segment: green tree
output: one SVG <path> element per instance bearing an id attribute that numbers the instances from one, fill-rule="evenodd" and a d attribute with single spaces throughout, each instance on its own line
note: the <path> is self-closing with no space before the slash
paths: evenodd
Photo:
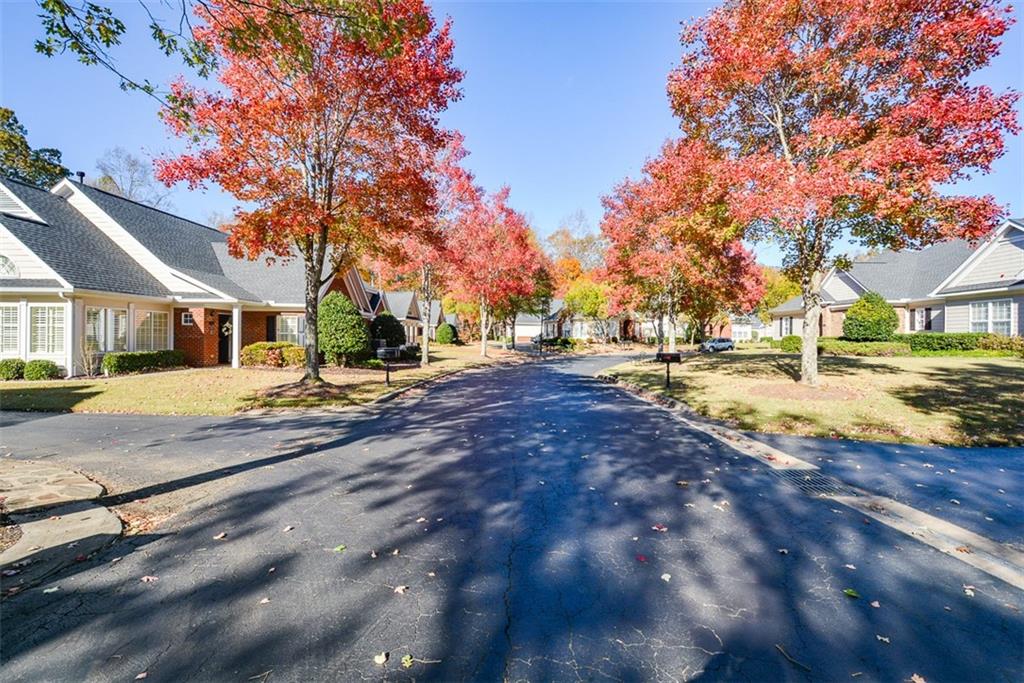
<path id="1" fill-rule="evenodd" d="M 578 279 L 571 285 L 564 298 L 564 306 L 570 313 L 580 315 L 589 320 L 599 323 L 601 336 L 607 336 L 605 324 L 608 318 L 608 286 L 596 282 L 585 276 Z"/>
<path id="2" fill-rule="evenodd" d="M 388 347 L 397 347 L 406 343 L 406 337 L 404 327 L 392 313 L 384 312 L 374 318 L 370 325 L 370 332 L 372 339 L 383 339 Z"/>
<path id="3" fill-rule="evenodd" d="M 856 341 L 886 341 L 891 340 L 898 326 L 898 317 L 895 310 L 880 294 L 873 292 L 867 292 L 858 299 L 848 310 L 843 323 L 843 335 L 848 339 Z"/>
<path id="4" fill-rule="evenodd" d="M 13 109 L 0 107 L 0 171 L 6 177 L 43 188 L 48 189 L 69 175 L 69 170 L 61 164 L 61 152 L 51 148 L 30 149 L 27 139 L 27 130 L 18 120 Z"/>
<path id="5" fill-rule="evenodd" d="M 446 322 L 438 326 L 435 335 L 436 339 L 434 340 L 440 345 L 446 345 L 453 344 L 458 338 L 458 334 L 456 328 L 452 325 Z"/>
<path id="6" fill-rule="evenodd" d="M 344 295 L 338 292 L 331 292 L 320 302 L 317 331 L 320 351 L 324 353 L 328 361 L 338 364 L 350 365 L 354 361 L 368 356 L 371 349 L 369 328 L 354 303 Z"/>
<path id="7" fill-rule="evenodd" d="M 771 323 L 770 310 L 801 293 L 801 287 L 799 283 L 786 276 L 781 270 L 768 266 L 761 266 L 765 285 L 765 294 L 755 309 L 756 314 L 765 323 Z"/>

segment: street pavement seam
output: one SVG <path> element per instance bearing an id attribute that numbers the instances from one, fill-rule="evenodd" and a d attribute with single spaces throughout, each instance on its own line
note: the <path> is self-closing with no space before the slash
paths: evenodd
<path id="1" fill-rule="evenodd" d="M 945 554 L 982 571 L 1019 589 L 1024 590 L 1024 554 L 1010 547 L 887 497 L 878 495 L 842 482 L 852 495 L 833 495 L 824 497 L 855 510 Z M 686 403 L 665 397 L 610 375 L 604 375 L 597 378 L 613 385 L 625 394 L 667 411 L 678 421 L 715 439 L 742 454 L 755 459 L 775 470 L 819 470 L 817 466 L 753 439 L 733 429 L 693 418 L 694 412 Z"/>

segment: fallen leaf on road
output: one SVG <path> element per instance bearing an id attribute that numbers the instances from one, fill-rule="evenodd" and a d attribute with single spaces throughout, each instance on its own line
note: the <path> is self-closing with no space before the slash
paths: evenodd
<path id="1" fill-rule="evenodd" d="M 856 568 L 854 565 L 850 564 L 845 564 L 844 567 L 851 570 L 855 570 Z"/>
<path id="2" fill-rule="evenodd" d="M 273 573 L 276 571 L 276 567 L 270 567 L 268 571 L 268 574 Z"/>
<path id="3" fill-rule="evenodd" d="M 636 559 L 638 562 L 645 563 L 649 560 L 648 559 L 645 555 L 639 554 L 637 556 L 636 554 Z"/>
<path id="4" fill-rule="evenodd" d="M 688 508 L 692 508 L 696 506 L 692 503 L 686 503 L 685 502 L 684 507 Z"/>
<path id="5" fill-rule="evenodd" d="M 332 552 L 338 553 L 342 553 L 346 550 L 346 546 L 344 544 L 340 544 L 334 548 Z"/>
<path id="6" fill-rule="evenodd" d="M 870 604 L 871 607 L 875 608 L 879 608 L 881 606 L 880 605 L 879 601 L 875 600 L 877 601 L 872 601 Z"/>
<path id="7" fill-rule="evenodd" d="M 147 678 L 148 674 L 146 671 L 140 673 L 135 676 L 135 680 L 141 680 Z"/>
<path id="8" fill-rule="evenodd" d="M 259 604 L 266 604 L 270 603 L 270 599 L 265 597 L 259 601 Z"/>
<path id="9" fill-rule="evenodd" d="M 151 583 L 156 582 L 160 579 L 157 576 L 147 575 L 140 578 L 143 583 Z"/>
<path id="10" fill-rule="evenodd" d="M 83 554 L 80 554 L 75 556 L 75 558 L 74 558 L 76 562 L 83 562 L 87 560 L 87 556 Z"/>
<path id="11" fill-rule="evenodd" d="M 55 587 L 47 588 L 43 590 L 43 593 L 46 594 L 57 592 L 60 588 L 56 586 Z"/>
<path id="12" fill-rule="evenodd" d="M 425 517 L 421 517 L 416 520 L 416 523 L 422 523 L 427 522 L 427 519 Z"/>
<path id="13" fill-rule="evenodd" d="M 12 569 L 8 569 L 0 571 L 0 575 L 5 576 L 14 576 L 20 573 L 20 570 Z"/>
<path id="14" fill-rule="evenodd" d="M 972 585 L 963 585 L 962 587 L 965 594 L 969 597 L 974 597 L 975 593 L 975 587 Z"/>
<path id="15" fill-rule="evenodd" d="M 671 575 L 667 573 L 661 575 L 661 579 L 666 582 L 669 582 L 671 578 Z"/>
<path id="16" fill-rule="evenodd" d="M 783 555 L 787 555 L 789 554 L 789 550 L 785 548 L 778 548 L 778 553 Z"/>
<path id="17" fill-rule="evenodd" d="M 435 572 L 428 572 L 427 575 L 428 577 L 432 577 L 432 578 L 436 576 Z"/>
<path id="18" fill-rule="evenodd" d="M 858 599 L 862 596 L 855 590 L 851 588 L 847 588 L 842 591 L 846 596 L 851 598 Z"/>
<path id="19" fill-rule="evenodd" d="M 408 654 L 402 657 L 401 663 L 404 668 L 410 668 L 414 665 L 414 660 L 412 656 Z"/>
<path id="20" fill-rule="evenodd" d="M 222 540 L 226 538 L 226 532 L 221 532 L 214 536 L 213 537 L 214 540 Z"/>
<path id="21" fill-rule="evenodd" d="M 388 661 L 389 657 L 389 652 L 382 652 L 374 656 L 373 660 L 375 664 L 380 665 L 384 665 Z"/>
<path id="22" fill-rule="evenodd" d="M 877 640 L 884 643 L 888 644 L 892 643 L 889 637 L 876 634 L 876 636 Z"/>
<path id="23" fill-rule="evenodd" d="M 689 482 L 684 480 L 680 480 L 676 482 L 676 486 L 682 487 L 684 488 L 689 486 Z"/>
<path id="24" fill-rule="evenodd" d="M 409 586 L 405 585 L 399 585 L 401 586 L 396 586 L 394 589 L 394 593 L 399 594 L 403 594 L 408 590 Z"/>
<path id="25" fill-rule="evenodd" d="M 969 554 L 972 552 L 970 548 L 968 546 L 964 545 L 956 548 L 956 551 L 962 553 Z"/>
<path id="26" fill-rule="evenodd" d="M 654 530 L 660 532 L 666 532 L 668 531 L 668 527 L 660 523 L 658 523 L 651 527 L 653 531 Z"/>
<path id="27" fill-rule="evenodd" d="M 284 527 L 283 531 L 286 532 L 292 531 L 294 528 L 295 527 L 291 525 L 287 525 L 289 526 Z"/>
<path id="28" fill-rule="evenodd" d="M 927 683 L 924 677 L 916 673 L 913 673 L 910 678 L 911 683 Z"/>
<path id="29" fill-rule="evenodd" d="M 400 550 L 396 548 L 396 549 L 393 550 L 392 555 L 395 556 L 399 555 L 400 554 Z"/>
<path id="30" fill-rule="evenodd" d="M 959 505 L 961 504 L 959 500 L 955 499 L 950 499 L 950 501 L 952 504 Z"/>
<path id="31" fill-rule="evenodd" d="M 375 550 L 371 550 L 370 555 L 371 559 L 376 559 L 378 556 L 377 552 Z"/>

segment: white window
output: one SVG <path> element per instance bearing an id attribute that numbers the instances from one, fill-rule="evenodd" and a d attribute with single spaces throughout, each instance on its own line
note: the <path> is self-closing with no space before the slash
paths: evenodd
<path id="1" fill-rule="evenodd" d="M 128 347 L 127 339 L 128 321 L 128 313 L 126 309 L 113 309 L 111 312 L 111 351 L 127 351 Z"/>
<path id="2" fill-rule="evenodd" d="M 793 319 L 792 317 L 785 317 L 781 319 L 781 336 L 785 336 L 792 335 Z"/>
<path id="3" fill-rule="evenodd" d="M 136 351 L 149 351 L 162 350 L 168 348 L 168 324 L 169 314 L 165 312 L 145 311 L 139 319 L 136 328 Z"/>
<path id="4" fill-rule="evenodd" d="M 988 332 L 1010 336 L 1012 332 L 1012 303 L 1008 298 L 999 300 L 970 303 L 970 332 Z"/>
<path id="5" fill-rule="evenodd" d="M 0 357 L 17 357 L 19 353 L 19 314 L 17 304 L 0 306 Z"/>
<path id="6" fill-rule="evenodd" d="M 19 278 L 19 272 L 17 267 L 11 259 L 4 255 L 0 255 L 0 277 L 15 278 Z"/>
<path id="7" fill-rule="evenodd" d="M 85 310 L 85 344 L 88 351 L 95 352 L 104 350 L 106 336 L 105 333 L 105 324 L 106 320 L 105 309 L 97 307 L 87 307 Z"/>
<path id="8" fill-rule="evenodd" d="M 304 334 L 305 320 L 302 316 L 290 315 L 280 315 L 276 317 L 276 340 L 280 342 L 287 342 L 299 345 L 304 345 Z"/>
<path id="9" fill-rule="evenodd" d="M 181 326 L 194 326 L 194 318 L 192 312 L 186 311 L 181 314 Z"/>
<path id="10" fill-rule="evenodd" d="M 65 310 L 62 305 L 35 305 L 29 307 L 30 329 L 30 337 L 29 350 L 30 354 L 49 355 L 59 355 L 64 353 Z"/>

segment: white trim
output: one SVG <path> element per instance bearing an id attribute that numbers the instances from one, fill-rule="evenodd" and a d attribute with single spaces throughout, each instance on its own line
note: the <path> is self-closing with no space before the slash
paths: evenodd
<path id="1" fill-rule="evenodd" d="M 36 213 L 23 202 L 15 191 L 11 187 L 0 181 L 0 187 L 7 196 L 25 212 L 25 216 L 19 216 L 15 214 L 14 217 L 23 219 L 27 219 L 45 225 L 49 225 L 36 214 Z"/>
<path id="2" fill-rule="evenodd" d="M 929 293 L 929 297 L 941 296 L 939 293 L 966 275 L 977 262 L 995 248 L 1001 238 L 1011 228 L 1024 231 L 1023 227 L 1010 220 L 1005 220 L 989 239 L 986 243 L 979 247 L 944 280 L 934 289 Z"/>
<path id="3" fill-rule="evenodd" d="M 242 312 L 241 305 L 236 304 L 232 306 L 232 325 L 231 348 L 231 366 L 236 369 L 241 367 L 240 362 L 241 339 L 242 325 Z"/>
<path id="4" fill-rule="evenodd" d="M 185 274 L 173 268 L 169 268 L 169 272 L 173 275 L 199 288 L 205 289 L 219 297 L 221 303 L 226 302 L 238 302 L 238 298 L 230 296 L 223 292 L 213 287 L 208 285 L 194 277 Z"/>

